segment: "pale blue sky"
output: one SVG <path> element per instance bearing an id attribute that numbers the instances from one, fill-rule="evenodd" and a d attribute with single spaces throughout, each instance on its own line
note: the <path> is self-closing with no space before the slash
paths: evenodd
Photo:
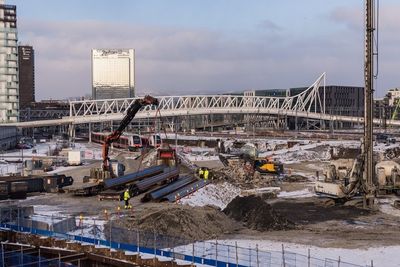
<path id="1" fill-rule="evenodd" d="M 241 0 L 199 0 L 195 1 L 185 0 L 118 0 L 114 1 L 106 0 L 33 0 L 8 0 L 8 3 L 18 5 L 18 13 L 21 18 L 52 20 L 97 20 L 115 22 L 129 22 L 142 24 L 155 25 L 205 28 L 217 30 L 251 30 L 261 22 L 266 19 L 286 28 L 298 28 L 302 26 L 309 26 L 311 31 L 315 29 L 322 30 L 323 26 L 336 26 L 328 22 L 326 18 L 333 9 L 341 7 L 362 7 L 362 1 L 336 0 L 307 0 L 303 1 L 293 0 L 280 1 L 256 0 L 245 1 Z"/>
<path id="2" fill-rule="evenodd" d="M 139 93 L 177 94 L 222 92 L 252 89 L 281 88 L 310 85 L 322 72 L 327 71 L 327 83 L 362 86 L 363 44 L 363 0 L 251 0 L 247 1 L 231 0 L 144 0 L 140 1 L 130 0 L 5 0 L 9 4 L 17 5 L 19 41 L 34 45 L 36 56 L 36 90 L 39 98 L 57 98 L 90 93 L 90 49 L 98 47 L 131 47 L 136 49 L 136 86 Z M 382 95 L 388 88 L 400 85 L 397 73 L 399 68 L 400 54 L 397 48 L 400 25 L 400 2 L 393 0 L 381 0 L 381 74 L 378 84 L 378 95 Z"/>

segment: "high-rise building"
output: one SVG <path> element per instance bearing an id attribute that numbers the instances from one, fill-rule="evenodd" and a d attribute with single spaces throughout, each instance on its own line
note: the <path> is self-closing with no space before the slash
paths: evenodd
<path id="1" fill-rule="evenodd" d="M 4 0 L 0 0 L 0 122 L 14 122 L 18 121 L 19 113 L 19 95 L 18 72 L 18 59 L 17 38 L 16 5 L 5 5 Z"/>
<path id="2" fill-rule="evenodd" d="M 35 102 L 35 84 L 34 61 L 34 50 L 32 46 L 18 46 L 19 83 L 19 105 L 21 109 L 27 107 L 31 102 Z"/>
<path id="3" fill-rule="evenodd" d="M 134 49 L 92 49 L 92 95 L 93 99 L 131 98 L 135 96 L 134 85 Z"/>

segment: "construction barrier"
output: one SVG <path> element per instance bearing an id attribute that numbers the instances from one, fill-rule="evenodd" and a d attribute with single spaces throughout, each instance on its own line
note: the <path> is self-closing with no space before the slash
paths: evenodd
<path id="1" fill-rule="evenodd" d="M 103 226 L 102 230 L 97 228 L 96 224 L 82 224 L 75 232 L 63 233 L 39 229 L 6 223 L 1 223 L 0 227 L 5 230 L 28 233 L 49 237 L 106 247 L 118 250 L 143 254 L 153 255 L 155 257 L 159 256 L 187 261 L 189 263 L 221 267 L 270 266 L 286 266 L 290 267 L 303 266 L 330 266 L 353 267 L 371 267 L 368 265 L 364 266 L 343 262 L 340 258 L 336 259 L 319 259 L 312 256 L 308 249 L 308 255 L 304 255 L 286 251 L 283 245 L 281 251 L 262 251 L 257 248 L 246 248 L 230 244 L 216 240 L 212 241 L 196 241 L 158 234 L 154 232 L 148 232 L 136 230 L 131 230 L 115 227 Z"/>

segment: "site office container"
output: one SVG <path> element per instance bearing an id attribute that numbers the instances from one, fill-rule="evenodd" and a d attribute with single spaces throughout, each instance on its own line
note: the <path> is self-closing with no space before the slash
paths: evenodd
<path id="1" fill-rule="evenodd" d="M 84 151 L 68 151 L 68 164 L 74 166 L 80 165 L 82 164 L 82 160 L 84 157 Z"/>
<path id="2" fill-rule="evenodd" d="M 41 177 L 33 177 L 29 176 L 25 177 L 20 176 L 16 177 L 12 176 L 7 176 L 9 177 L 2 177 L 1 176 L 0 181 L 6 182 L 9 184 L 8 188 L 8 192 L 11 192 L 11 183 L 18 182 L 25 182 L 27 185 L 27 193 L 38 192 L 43 192 L 43 178 Z"/>
<path id="3" fill-rule="evenodd" d="M 4 181 L 0 181 L 0 200 L 4 200 L 8 198 L 9 191 L 8 187 L 8 183 Z"/>
<path id="4" fill-rule="evenodd" d="M 10 185 L 10 198 L 13 199 L 19 199 L 26 198 L 27 193 L 28 189 L 28 185 L 27 182 L 11 182 Z"/>
<path id="5" fill-rule="evenodd" d="M 64 175 L 56 175 L 58 176 L 44 177 L 43 178 L 43 185 L 44 191 L 53 193 L 58 192 L 59 189 L 65 186 L 68 186 L 73 184 L 73 178 L 68 176 L 68 177 Z"/>

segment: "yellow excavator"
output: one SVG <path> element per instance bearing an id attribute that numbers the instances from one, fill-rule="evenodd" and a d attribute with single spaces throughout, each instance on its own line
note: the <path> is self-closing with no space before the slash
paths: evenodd
<path id="1" fill-rule="evenodd" d="M 254 170 L 259 172 L 262 174 L 282 174 L 284 171 L 283 164 L 279 162 L 273 161 L 273 160 L 269 158 L 264 158 L 262 159 L 258 158 L 260 159 L 255 159 L 253 164 L 254 168 Z"/>

